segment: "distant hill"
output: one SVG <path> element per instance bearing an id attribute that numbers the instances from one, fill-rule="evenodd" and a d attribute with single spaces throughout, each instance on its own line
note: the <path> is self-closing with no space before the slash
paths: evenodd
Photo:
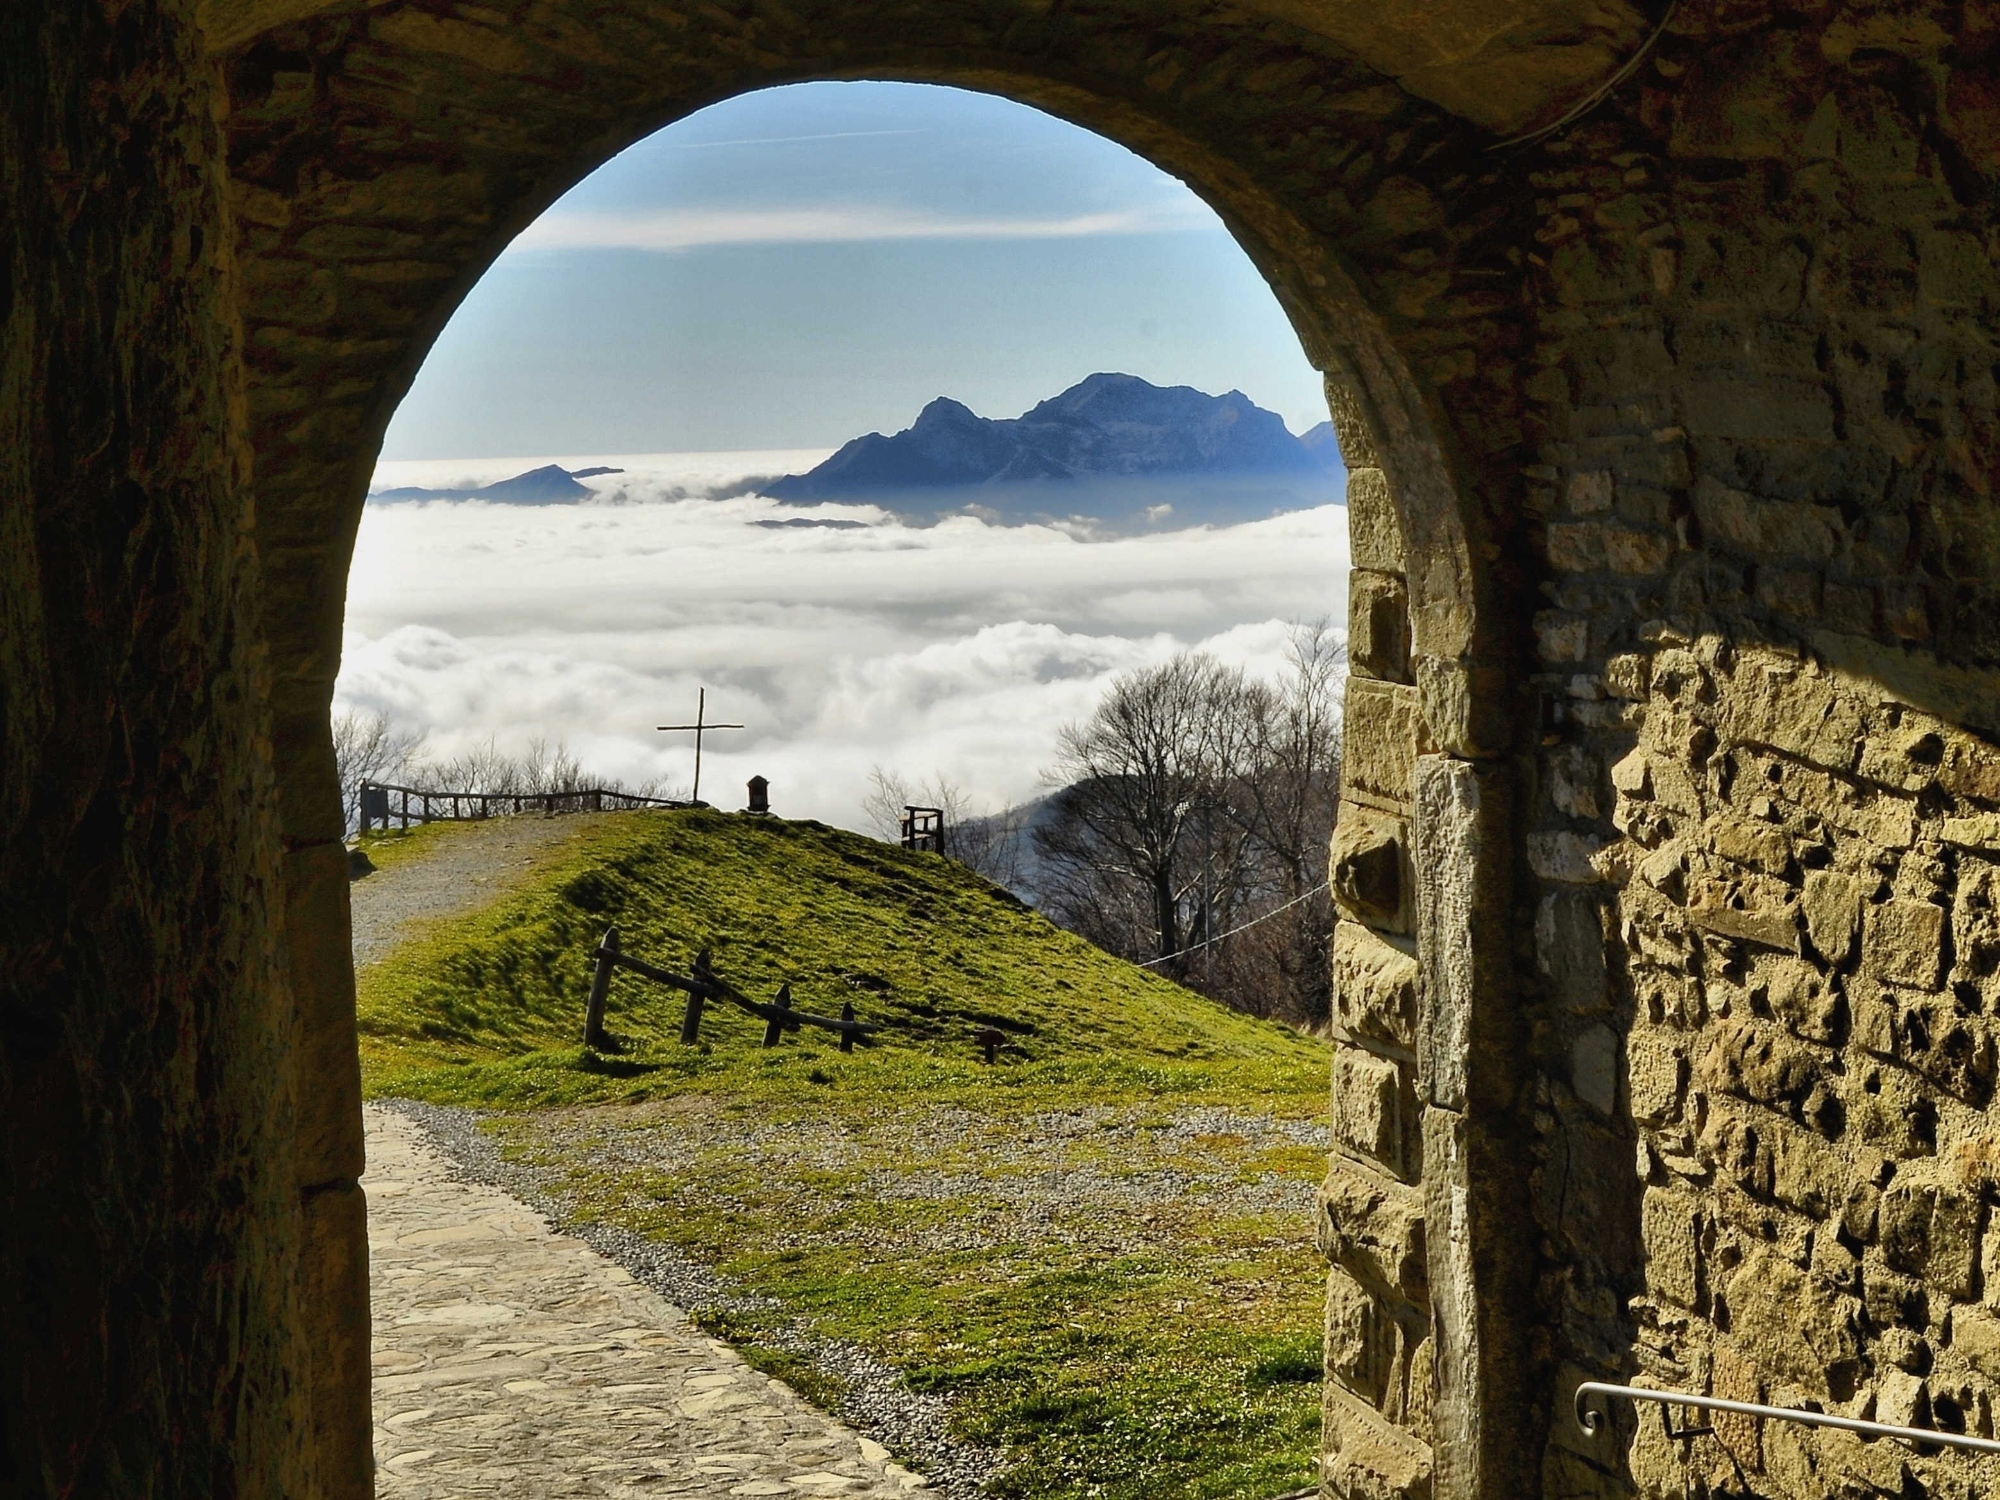
<path id="1" fill-rule="evenodd" d="M 594 492 L 576 481 L 580 478 L 624 472 L 616 468 L 601 466 L 570 472 L 557 465 L 547 465 L 488 485 L 473 488 L 439 489 L 404 487 L 376 492 L 367 497 L 372 501 L 447 499 L 480 499 L 504 503 L 536 505 L 572 502 L 589 497 Z"/>
<path id="2" fill-rule="evenodd" d="M 1217 398 L 1186 386 L 1163 388 L 1131 375 L 1100 372 L 1013 419 L 982 418 L 957 401 L 942 396 L 927 405 L 911 427 L 890 437 L 875 432 L 851 441 L 813 470 L 763 486 L 764 494 L 791 501 L 850 499 L 906 490 L 942 490 L 1072 481 L 1322 479 L 1327 469 L 1320 456 L 1287 430 L 1282 419 L 1235 390 Z"/>

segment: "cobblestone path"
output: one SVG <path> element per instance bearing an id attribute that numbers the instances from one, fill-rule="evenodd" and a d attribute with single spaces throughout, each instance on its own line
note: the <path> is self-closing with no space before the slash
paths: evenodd
<path id="1" fill-rule="evenodd" d="M 727 1346 L 704 1337 L 683 1314 L 586 1246 L 552 1232 L 544 1219 L 498 1189 L 455 1181 L 417 1123 L 392 1111 L 370 1106 L 367 1118 L 378 1494 L 384 1500 L 453 1500 L 481 1495 L 526 1500 L 584 1497 L 920 1496 L 929 1492 L 879 1445 L 853 1432 L 752 1369 Z"/>

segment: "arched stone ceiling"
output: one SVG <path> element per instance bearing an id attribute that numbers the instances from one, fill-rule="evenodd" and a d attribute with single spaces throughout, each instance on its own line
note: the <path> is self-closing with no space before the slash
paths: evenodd
<path id="1" fill-rule="evenodd" d="M 1627 0 L 1362 0 L 1239 0 L 1235 18 L 1268 18 L 1326 38 L 1413 94 L 1489 130 L 1505 134 L 1548 120 L 1610 75 L 1643 39 L 1649 23 Z M 230 52 L 271 28 L 329 12 L 387 8 L 387 0 L 208 0 L 201 12 L 212 52 Z M 1151 18 L 1197 9 L 1185 0 L 1153 0 L 1143 12 Z"/>

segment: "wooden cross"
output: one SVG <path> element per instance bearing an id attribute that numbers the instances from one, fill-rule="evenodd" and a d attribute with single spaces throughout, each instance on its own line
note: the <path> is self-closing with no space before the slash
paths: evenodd
<path id="1" fill-rule="evenodd" d="M 717 723 L 705 721 L 705 686 L 699 690 L 697 721 L 691 724 L 656 726 L 659 732 L 682 731 L 693 731 L 695 735 L 695 760 L 694 779 L 691 800 L 699 804 L 699 783 L 701 771 L 703 736 L 708 730 L 745 728 L 742 724 Z"/>

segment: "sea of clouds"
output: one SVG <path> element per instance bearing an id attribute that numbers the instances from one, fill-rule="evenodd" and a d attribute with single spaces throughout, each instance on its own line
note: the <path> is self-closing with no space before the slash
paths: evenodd
<path id="1" fill-rule="evenodd" d="M 1062 724 L 1086 716 L 1113 676 L 1195 645 L 1267 676 L 1281 668 L 1291 623 L 1318 617 L 1345 624 L 1346 510 L 1334 504 L 1243 524 L 1114 536 L 1082 524 L 1001 526 L 968 516 L 915 525 L 874 507 L 785 505 L 738 489 L 758 477 L 802 471 L 827 455 L 817 450 L 382 463 L 374 488 L 474 486 L 554 461 L 569 469 L 609 463 L 627 472 L 587 480 L 594 498 L 572 505 L 526 506 L 473 501 L 372 502 L 364 512 L 351 573 L 336 709 L 382 710 L 446 757 L 490 740 L 506 750 L 560 740 L 592 771 L 631 782 L 664 779 L 685 791 L 692 768 L 691 737 L 654 729 L 693 718 L 697 687 L 707 687 L 709 716 L 749 726 L 709 738 L 701 793 L 721 808 L 741 806 L 748 776 L 768 777 L 775 811 L 858 828 L 873 766 L 917 779 L 943 773 L 995 809 L 1039 794 Z M 770 525 L 804 520 L 863 521 L 859 528 Z"/>

